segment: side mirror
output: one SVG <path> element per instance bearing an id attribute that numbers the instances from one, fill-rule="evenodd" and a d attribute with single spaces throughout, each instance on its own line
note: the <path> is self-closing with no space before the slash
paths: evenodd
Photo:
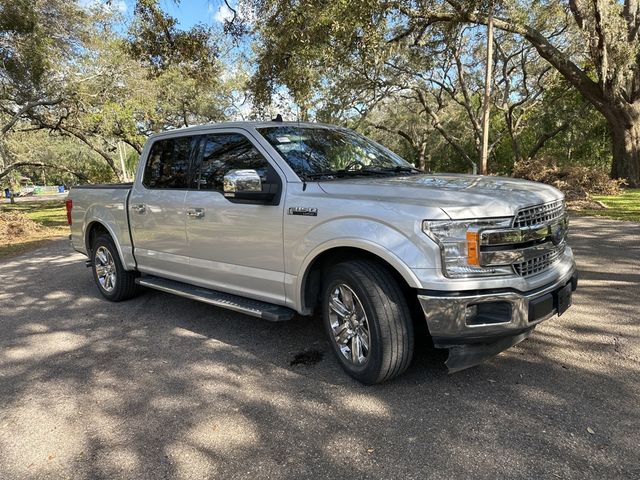
<path id="1" fill-rule="evenodd" d="M 243 170 L 231 170 L 224 175 L 223 184 L 224 196 L 229 199 L 240 200 L 254 201 L 258 203 L 267 203 L 272 201 L 276 195 L 277 189 L 274 185 L 263 183 L 261 178 L 256 170 L 245 169 Z"/>

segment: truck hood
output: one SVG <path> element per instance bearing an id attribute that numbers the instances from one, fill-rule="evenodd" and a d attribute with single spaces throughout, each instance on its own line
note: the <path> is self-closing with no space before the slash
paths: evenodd
<path id="1" fill-rule="evenodd" d="M 451 219 L 459 219 L 512 216 L 521 208 L 549 202 L 563 198 L 563 194 L 559 190 L 544 184 L 518 179 L 503 177 L 449 174 L 394 176 L 386 177 L 358 177 L 319 182 L 321 189 L 331 196 L 354 200 L 401 203 L 441 208 Z"/>

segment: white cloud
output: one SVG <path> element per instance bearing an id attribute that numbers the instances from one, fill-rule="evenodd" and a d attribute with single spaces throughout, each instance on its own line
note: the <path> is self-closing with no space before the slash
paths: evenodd
<path id="1" fill-rule="evenodd" d="M 110 4 L 108 5 L 100 0 L 80 0 L 80 5 L 85 8 L 102 8 L 106 10 L 116 11 L 123 14 L 127 12 L 128 7 L 126 1 L 127 0 L 112 0 Z"/>
<path id="2" fill-rule="evenodd" d="M 125 13 L 127 10 L 127 5 L 125 0 L 115 0 L 111 2 L 112 8 L 113 8 L 117 10 L 121 13 Z"/>
<path id="3" fill-rule="evenodd" d="M 233 17 L 233 13 L 226 4 L 223 3 L 219 8 L 214 14 L 213 17 L 215 21 L 222 23 L 225 21 L 230 21 Z"/>

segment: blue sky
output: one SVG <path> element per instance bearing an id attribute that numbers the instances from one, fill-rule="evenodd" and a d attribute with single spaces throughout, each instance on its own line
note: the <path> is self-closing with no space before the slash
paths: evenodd
<path id="1" fill-rule="evenodd" d="M 221 24 L 225 17 L 232 15 L 222 0 L 182 0 L 177 4 L 172 0 L 160 0 L 160 4 L 163 9 L 178 20 L 181 27 L 187 29 L 198 23 L 209 25 Z M 135 0 L 112 0 L 112 5 L 127 16 L 132 14 L 135 4 Z M 91 3 L 92 0 L 81 0 L 81 3 Z M 232 5 L 236 2 L 228 2 Z"/>

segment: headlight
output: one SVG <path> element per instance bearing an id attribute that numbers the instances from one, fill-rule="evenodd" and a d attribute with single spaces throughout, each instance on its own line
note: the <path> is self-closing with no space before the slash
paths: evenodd
<path id="1" fill-rule="evenodd" d="M 502 218 L 467 220 L 455 221 L 451 220 L 437 221 L 424 220 L 422 230 L 439 245 L 442 254 L 444 274 L 449 277 L 456 278 L 464 277 L 506 275 L 513 274 L 512 268 L 508 266 L 504 267 L 482 267 L 478 265 L 478 260 L 477 237 L 479 229 L 490 228 L 507 228 L 511 227 L 512 217 Z"/>

